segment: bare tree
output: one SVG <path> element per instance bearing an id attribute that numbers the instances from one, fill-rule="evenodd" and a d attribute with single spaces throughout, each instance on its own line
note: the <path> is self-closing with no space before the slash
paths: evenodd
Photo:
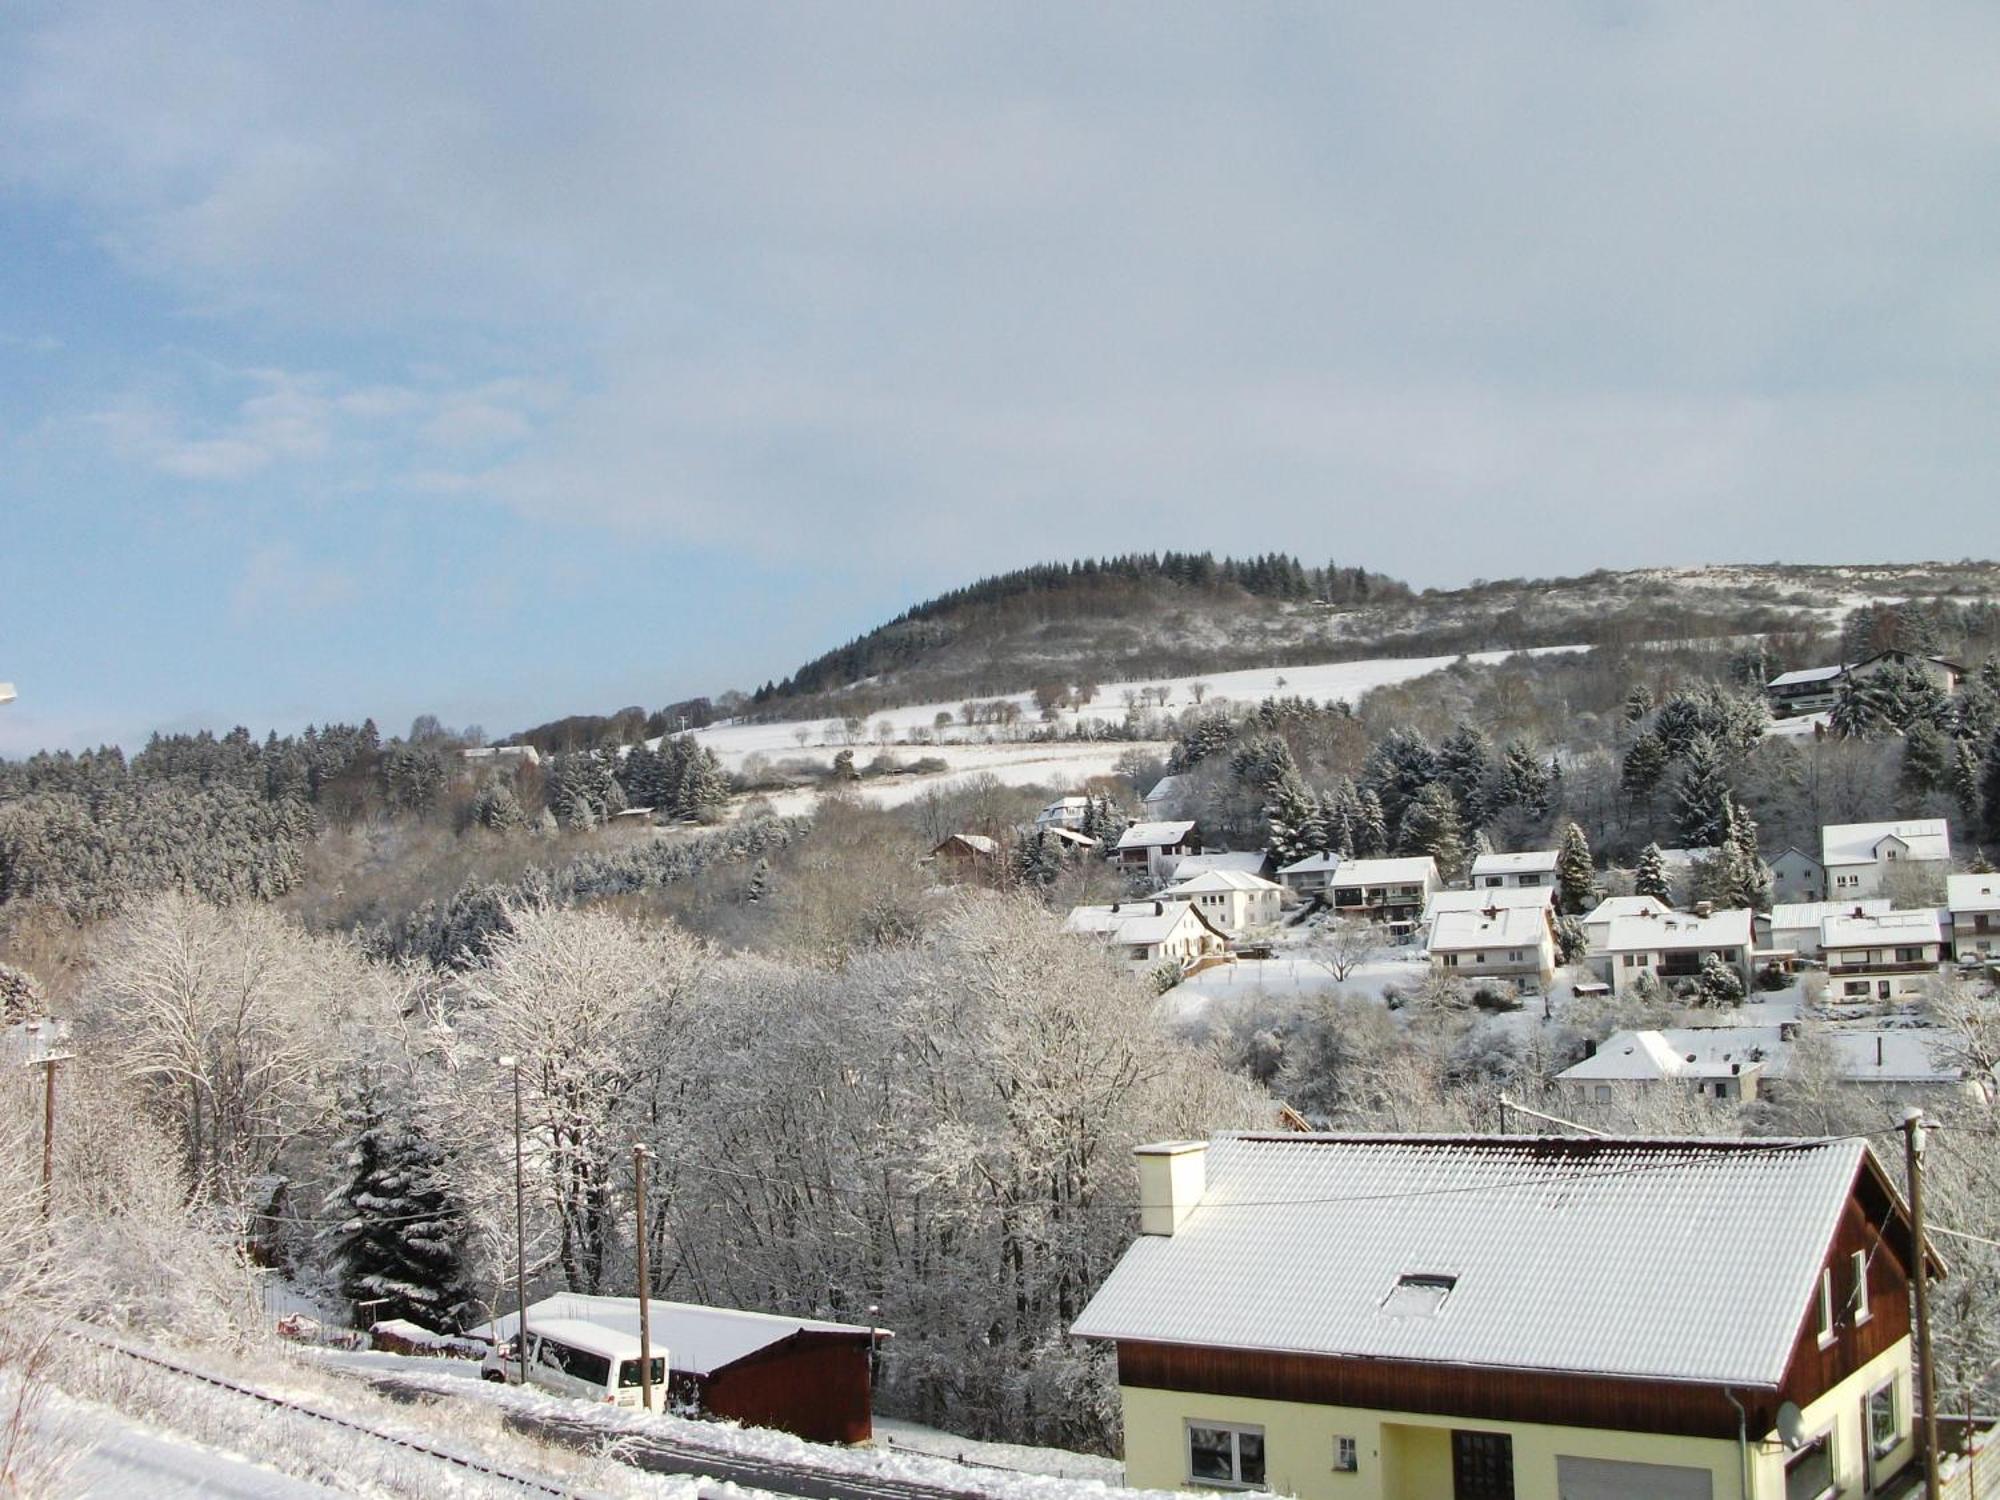
<path id="1" fill-rule="evenodd" d="M 1205 681 L 1189 683 L 1188 690 L 1196 706 L 1201 706 L 1212 685 Z"/>
<path id="2" fill-rule="evenodd" d="M 1387 942 L 1387 930 L 1375 922 L 1348 916 L 1337 916 L 1313 928 L 1312 937 L 1298 950 L 1306 959 L 1324 969 L 1338 982 L 1345 982 L 1354 968 L 1368 959 Z"/>

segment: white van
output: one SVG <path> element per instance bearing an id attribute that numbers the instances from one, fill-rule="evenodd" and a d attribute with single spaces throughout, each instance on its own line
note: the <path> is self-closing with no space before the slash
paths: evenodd
<path id="1" fill-rule="evenodd" d="M 531 1320 L 528 1329 L 527 1381 L 555 1393 L 603 1403 L 639 1407 L 642 1403 L 641 1345 L 637 1337 L 597 1324 L 571 1319 Z M 488 1353 L 481 1372 L 487 1380 L 512 1382 L 520 1374 L 515 1340 Z M 652 1345 L 651 1369 L 655 1409 L 665 1409 L 667 1358 L 658 1342 Z"/>

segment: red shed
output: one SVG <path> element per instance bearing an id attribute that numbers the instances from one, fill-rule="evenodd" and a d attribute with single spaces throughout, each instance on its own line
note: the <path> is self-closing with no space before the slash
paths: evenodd
<path id="1" fill-rule="evenodd" d="M 678 1402 L 703 1416 L 784 1430 L 812 1441 L 860 1443 L 872 1437 L 871 1368 L 874 1345 L 891 1336 L 888 1330 L 773 1314 L 656 1300 L 650 1303 L 651 1340 L 667 1350 L 670 1390 Z M 563 1293 L 529 1305 L 530 1328 L 540 1319 L 578 1319 L 637 1334 L 638 1299 Z M 511 1339 L 514 1319 L 508 1314 L 480 1332 Z"/>

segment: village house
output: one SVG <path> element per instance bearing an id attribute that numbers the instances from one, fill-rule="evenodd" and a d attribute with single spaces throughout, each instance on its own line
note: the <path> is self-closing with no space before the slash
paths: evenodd
<path id="1" fill-rule="evenodd" d="M 1474 889 L 1554 887 L 1558 850 L 1538 850 L 1513 853 L 1487 853 L 1476 856 L 1470 870 L 1470 884 Z"/>
<path id="2" fill-rule="evenodd" d="M 991 878 L 1001 868 L 1001 847 L 995 839 L 983 835 L 958 833 L 950 835 L 931 850 L 929 857 L 940 875 L 952 880 Z"/>
<path id="3" fill-rule="evenodd" d="M 1949 1056 L 1948 1035 L 1934 1027 L 1903 1026 L 1866 1028 L 1826 1027 L 1817 1032 L 1839 1083 L 1885 1105 L 1909 1106 L 1948 1097 L 1977 1104 L 1990 1103 L 1995 1094 L 1995 1076 L 1971 1077 Z M 1777 1051 L 1766 1077 L 1775 1089 L 1791 1080 L 1802 1063 L 1795 1037 Z"/>
<path id="4" fill-rule="evenodd" d="M 1191 777 L 1176 774 L 1161 777 L 1143 797 L 1142 803 L 1145 814 L 1153 819 L 1167 819 L 1173 817 L 1193 790 Z"/>
<path id="5" fill-rule="evenodd" d="M 1920 997 L 1948 954 L 1946 924 L 1936 909 L 1855 915 L 1831 915 L 1822 919 L 1820 942 L 1826 967 L 1829 998 L 1845 1002 L 1905 1000 Z"/>
<path id="6" fill-rule="evenodd" d="M 1448 912 L 1480 911 L 1490 907 L 1508 908 L 1515 907 L 1550 910 L 1552 919 L 1556 893 L 1554 886 L 1547 887 L 1475 889 L 1441 889 L 1430 893 L 1421 917 L 1422 924 L 1429 931 L 1438 917 Z"/>
<path id="7" fill-rule="evenodd" d="M 1115 859 L 1120 868 L 1132 872 L 1143 871 L 1155 880 L 1163 880 L 1172 876 L 1180 859 L 1187 855 L 1201 853 L 1202 846 L 1198 826 L 1191 821 L 1137 823 L 1126 829 L 1115 846 Z"/>
<path id="8" fill-rule="evenodd" d="M 1846 668 L 1846 676 L 1856 679 L 1866 678 L 1890 666 L 1920 669 L 1940 690 L 1949 695 L 1956 695 L 1961 689 L 1966 672 L 1963 665 L 1945 658 L 1889 648 Z"/>
<path id="9" fill-rule="evenodd" d="M 1055 842 L 1069 856 L 1079 857 L 1100 847 L 1100 843 L 1097 839 L 1057 824 L 1051 824 L 1039 829 L 1044 837 Z"/>
<path id="10" fill-rule="evenodd" d="M 508 768 L 539 765 L 541 761 L 540 754 L 534 745 L 503 745 L 465 748 L 460 752 L 462 759 L 475 769 L 496 766 Z"/>
<path id="11" fill-rule="evenodd" d="M 1139 1148 L 1140 1233 L 1072 1329 L 1116 1346 L 1128 1485 L 1160 1489 L 1253 1489 L 1310 1500 L 1707 1500 L 1872 1495 L 1907 1468 L 1914 1454 L 1909 1278 L 1913 1249 L 1905 1207 L 1866 1141 L 1257 1134 Z"/>
<path id="12" fill-rule="evenodd" d="M 872 1435 L 872 1363 L 878 1347 L 893 1335 L 886 1329 L 653 1299 L 648 1300 L 652 1348 L 666 1350 L 668 1389 L 655 1397 L 663 1410 L 670 1399 L 706 1418 L 778 1429 L 811 1441 L 851 1444 L 868 1442 Z M 630 1337 L 636 1350 L 640 1324 L 638 1298 L 559 1293 L 527 1305 L 528 1329 L 583 1324 Z M 513 1340 L 519 1318 L 511 1312 L 470 1331 L 474 1337 L 496 1344 Z"/>
<path id="13" fill-rule="evenodd" d="M 1429 929 L 1428 950 L 1432 971 L 1454 977 L 1504 979 L 1545 990 L 1553 982 L 1557 952 L 1551 907 L 1545 905 L 1488 906 L 1482 909 L 1445 911 L 1437 915 Z"/>
<path id="14" fill-rule="evenodd" d="M 1395 930 L 1408 931 L 1416 926 L 1431 895 L 1443 886 L 1434 858 L 1427 856 L 1346 860 L 1328 874 L 1323 890 L 1337 914 L 1366 918 Z"/>
<path id="15" fill-rule="evenodd" d="M 1826 871 L 1818 859 L 1794 846 L 1788 846 L 1785 850 L 1767 862 L 1771 880 L 1771 899 L 1773 903 L 1802 903 L 1826 900 Z"/>
<path id="16" fill-rule="evenodd" d="M 1947 907 L 1950 916 L 1952 952 L 1957 961 L 1963 965 L 1990 961 L 2000 949 L 2000 874 L 1953 874 L 1947 881 Z"/>
<path id="17" fill-rule="evenodd" d="M 1728 1027 L 1621 1030 L 1594 1047 L 1591 1054 L 1557 1075 L 1557 1083 L 1579 1104 L 1608 1104 L 1623 1090 L 1649 1088 L 1673 1082 L 1700 1096 L 1721 1100 L 1750 1100 L 1758 1097 L 1760 1080 L 1783 1045 L 1783 1027 L 1732 1026 Z"/>
<path id="18" fill-rule="evenodd" d="M 1228 870 L 1268 878 L 1272 872 L 1268 850 L 1243 851 L 1209 850 L 1184 857 L 1175 865 L 1175 879 L 1185 879 L 1208 872 Z"/>
<path id="19" fill-rule="evenodd" d="M 1331 876 L 1343 864 L 1343 856 L 1333 852 L 1321 852 L 1303 858 L 1281 867 L 1277 879 L 1288 889 L 1304 895 L 1318 894 L 1326 890 Z"/>
<path id="20" fill-rule="evenodd" d="M 1600 958 L 1607 952 L 1606 943 L 1612 922 L 1623 917 L 1646 916 L 1656 918 L 1670 916 L 1672 908 L 1652 896 L 1634 895 L 1606 897 L 1579 920 L 1586 942 L 1586 954 L 1593 958 Z"/>
<path id="21" fill-rule="evenodd" d="M 1134 971 L 1145 971 L 1170 960 L 1186 968 L 1208 957 L 1220 957 L 1226 950 L 1226 934 L 1189 901 L 1152 900 L 1073 907 L 1064 923 L 1064 931 L 1099 938 Z"/>
<path id="22" fill-rule="evenodd" d="M 1037 828 L 1057 827 L 1069 830 L 1080 830 L 1087 818 L 1091 807 L 1090 799 L 1082 795 L 1068 795 L 1057 799 L 1046 806 L 1038 813 L 1034 821 Z"/>
<path id="23" fill-rule="evenodd" d="M 1772 717 L 1780 719 L 1830 710 L 1838 702 L 1841 679 L 1848 669 L 1843 665 L 1802 669 L 1781 674 L 1766 683 L 1765 694 Z"/>
<path id="24" fill-rule="evenodd" d="M 1845 902 L 1813 901 L 1773 904 L 1768 917 L 1757 918 L 1759 928 L 1766 933 L 1766 945 L 1774 956 L 1783 960 L 1817 962 L 1823 961 L 1822 930 L 1825 919 L 1830 916 L 1879 916 L 1888 913 L 1893 905 L 1889 899 L 1879 897 Z"/>
<path id="25" fill-rule="evenodd" d="M 1250 929 L 1275 924 L 1281 913 L 1283 888 L 1276 883 L 1239 870 L 1225 869 L 1204 872 L 1178 881 L 1161 894 L 1165 899 L 1190 901 L 1214 924 L 1228 935 L 1238 936 Z M 1188 862 L 1184 862 L 1179 873 L 1183 873 Z"/>
<path id="26" fill-rule="evenodd" d="M 1752 978 L 1753 914 L 1748 908 L 1709 913 L 1640 914 L 1611 920 L 1601 952 L 1590 956 L 1600 978 L 1611 985 L 1614 994 L 1622 995 L 1642 976 L 1650 976 L 1671 987 L 1675 982 L 1699 978 L 1705 960 L 1712 956 L 1739 976 L 1747 990 Z"/>
<path id="27" fill-rule="evenodd" d="M 1947 820 L 1936 818 L 1893 822 L 1825 826 L 1822 830 L 1822 863 L 1826 876 L 1825 899 L 1837 901 L 1888 894 L 1885 884 L 1895 872 L 1914 871 L 1942 878 L 1949 870 L 1951 852 Z"/>

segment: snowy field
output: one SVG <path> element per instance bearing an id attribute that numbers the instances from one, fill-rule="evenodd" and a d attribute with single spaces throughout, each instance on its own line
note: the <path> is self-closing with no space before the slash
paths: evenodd
<path id="1" fill-rule="evenodd" d="M 1021 709 L 1015 726 L 965 725 L 958 702 L 910 705 L 873 714 L 851 742 L 840 721 L 728 722 L 693 732 L 696 740 L 714 752 L 726 769 L 739 772 L 753 756 L 774 763 L 801 755 L 825 762 L 842 748 L 851 748 L 859 765 L 886 750 L 905 762 L 932 756 L 948 762 L 947 771 L 863 783 L 860 796 L 888 806 L 911 800 L 927 791 L 988 773 L 1008 785 L 1045 785 L 1074 789 L 1091 777 L 1110 774 L 1121 756 L 1134 749 L 1163 755 L 1165 743 L 1121 740 L 1038 743 L 1012 738 L 1042 726 L 1030 692 L 1006 696 Z M 1463 658 L 1482 663 L 1501 662 L 1516 653 L 1488 652 L 1461 657 L 1389 658 L 1237 671 L 1104 684 L 1089 706 L 1059 710 L 1057 726 L 1066 733 L 1091 726 L 1112 727 L 1123 722 L 1130 692 L 1142 714 L 1160 710 L 1173 714 L 1195 706 L 1195 686 L 1203 686 L 1203 706 L 1251 703 L 1273 696 L 1299 696 L 1322 702 L 1355 702 L 1375 688 L 1400 684 L 1450 666 Z M 818 793 L 800 790 L 766 796 L 774 811 L 787 815 L 809 811 Z M 1581 646 L 1539 648 L 1527 655 L 1586 650 Z M 950 728 L 935 727 L 940 713 L 954 719 Z"/>

